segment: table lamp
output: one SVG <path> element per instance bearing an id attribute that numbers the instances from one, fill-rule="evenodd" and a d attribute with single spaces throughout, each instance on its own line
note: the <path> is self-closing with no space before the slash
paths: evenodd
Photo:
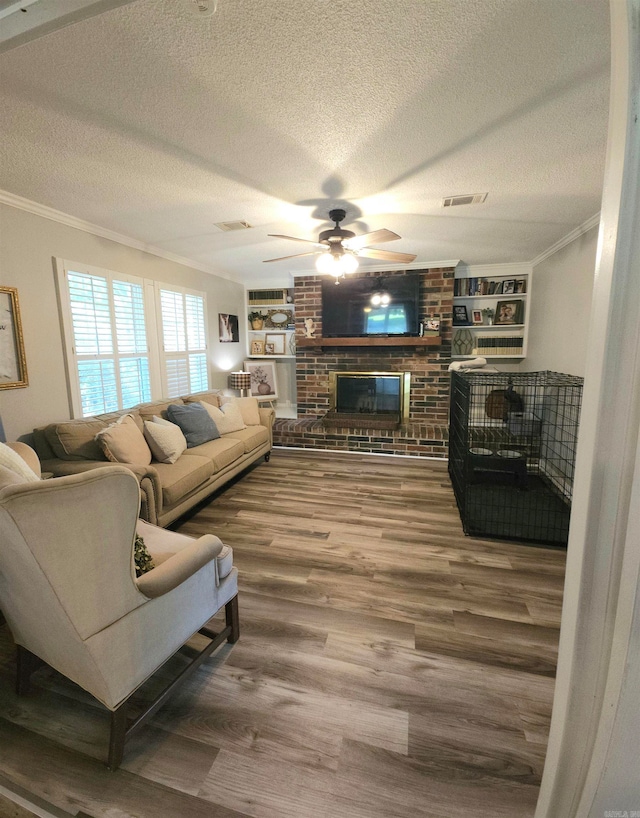
<path id="1" fill-rule="evenodd" d="M 251 376 L 250 372 L 239 371 L 235 372 L 231 372 L 229 376 L 229 386 L 233 389 L 239 389 L 241 397 L 245 396 L 244 393 L 250 390 L 251 382 Z"/>

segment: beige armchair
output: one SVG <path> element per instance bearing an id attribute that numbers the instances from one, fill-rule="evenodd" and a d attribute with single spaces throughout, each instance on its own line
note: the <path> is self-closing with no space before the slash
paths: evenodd
<path id="1" fill-rule="evenodd" d="M 122 760 L 125 742 L 163 703 L 174 689 L 224 641 L 235 642 L 239 635 L 237 600 L 237 569 L 232 566 L 232 550 L 211 534 L 195 539 L 138 521 L 139 487 L 135 477 L 127 468 L 113 465 L 78 475 L 8 486 L 0 491 L 0 605 L 18 648 L 17 693 L 28 692 L 30 675 L 43 661 L 85 689 L 111 711 L 111 731 L 107 764 L 114 771 Z M 136 720 L 128 724 L 127 707 L 131 695 L 197 631 L 212 640 Z M 157 564 L 152 570 L 136 579 L 133 558 L 133 543 L 137 528 Z M 218 634 L 204 626 L 223 605 L 226 611 L 226 626 Z"/>

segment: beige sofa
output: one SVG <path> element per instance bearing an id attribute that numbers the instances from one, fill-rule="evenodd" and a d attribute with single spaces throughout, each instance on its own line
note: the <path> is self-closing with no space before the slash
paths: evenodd
<path id="1" fill-rule="evenodd" d="M 160 463 L 153 459 L 150 465 L 127 463 L 138 479 L 141 496 L 140 517 L 155 525 L 165 527 L 174 521 L 261 457 L 269 458 L 272 445 L 272 429 L 275 413 L 273 409 L 258 408 L 259 422 L 187 450 L 173 463 Z M 119 412 L 82 419 L 53 423 L 34 430 L 33 445 L 41 462 L 42 472 L 59 476 L 79 473 L 111 464 L 95 439 L 96 434 L 126 414 L 131 414 L 142 431 L 144 421 L 159 416 L 166 419 L 166 410 L 169 405 L 199 401 L 219 406 L 220 392 L 210 391 L 174 399 L 151 402 Z M 240 399 L 239 404 L 255 399 Z M 255 413 L 255 407 L 245 404 L 250 409 Z"/>

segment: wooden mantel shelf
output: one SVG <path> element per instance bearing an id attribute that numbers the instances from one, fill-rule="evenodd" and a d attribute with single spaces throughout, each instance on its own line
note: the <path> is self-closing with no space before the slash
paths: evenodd
<path id="1" fill-rule="evenodd" d="M 374 346 L 378 347 L 395 346 L 438 346 L 442 343 L 440 335 L 434 335 L 432 336 L 414 337 L 400 336 L 378 337 L 373 337 L 311 338 L 304 337 L 296 339 L 297 347 L 361 346 Z"/>

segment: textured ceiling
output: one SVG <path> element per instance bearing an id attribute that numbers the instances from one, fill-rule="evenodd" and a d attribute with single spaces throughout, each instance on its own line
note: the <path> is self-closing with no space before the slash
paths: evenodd
<path id="1" fill-rule="evenodd" d="M 342 4 L 325 0 L 220 0 L 214 17 L 197 18 L 191 0 L 138 0 L 0 54 L 1 158 L 0 188 L 179 255 L 245 281 L 311 268 L 308 257 L 264 266 L 261 260 L 300 252 L 303 245 L 266 236 L 273 232 L 315 239 L 333 205 L 345 205 L 350 229 L 358 233 L 386 226 L 403 237 L 384 248 L 417 254 L 417 263 L 456 258 L 471 264 L 530 261 L 599 210 L 608 112 L 609 35 L 608 0 L 355 0 Z M 442 210 L 444 195 L 489 192 L 486 204 Z M 222 234 L 213 224 L 242 218 L 252 229 Z"/>

